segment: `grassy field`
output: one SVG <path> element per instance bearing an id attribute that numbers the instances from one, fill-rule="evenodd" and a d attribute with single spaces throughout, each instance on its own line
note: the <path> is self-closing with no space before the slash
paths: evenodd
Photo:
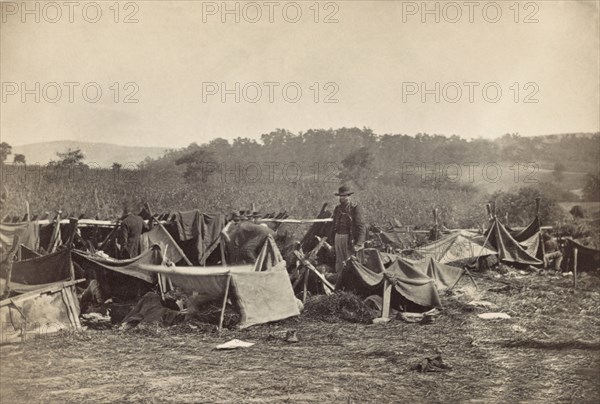
<path id="1" fill-rule="evenodd" d="M 166 329 L 150 326 L 123 331 L 89 331 L 75 335 L 48 337 L 24 343 L 0 347 L 1 373 L 0 403 L 60 402 L 65 403 L 98 402 L 338 402 L 342 403 L 385 402 L 597 402 L 600 395 L 600 328 L 598 278 L 584 275 L 580 281 L 580 289 L 574 293 L 570 277 L 523 275 L 512 272 L 503 276 L 489 274 L 477 276 L 477 289 L 465 278 L 443 302 L 446 307 L 432 325 L 410 324 L 395 320 L 385 324 L 372 325 L 322 322 L 303 316 L 275 324 L 253 327 L 244 331 L 226 330 L 219 336 L 211 326 L 196 328 L 184 325 Z M 513 318 L 506 320 L 482 320 L 476 316 L 483 311 L 466 304 L 474 299 L 492 302 Z M 421 373 L 412 369 L 413 364 L 439 354 L 452 370 L 438 373 Z M 214 346 L 233 338 L 256 342 L 252 347 L 235 351 L 216 351 Z M 293 344 L 272 337 L 281 331 L 295 329 L 300 342 Z"/>

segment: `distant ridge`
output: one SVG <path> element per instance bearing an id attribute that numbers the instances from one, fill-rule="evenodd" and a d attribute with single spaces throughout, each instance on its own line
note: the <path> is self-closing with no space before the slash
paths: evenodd
<path id="1" fill-rule="evenodd" d="M 21 154 L 25 155 L 27 164 L 46 164 L 52 160 L 58 160 L 56 152 L 64 152 L 70 149 L 81 149 L 86 157 L 83 163 L 92 164 L 102 167 L 110 167 L 115 162 L 124 165 L 130 163 L 138 164 L 148 157 L 155 158 L 162 156 L 167 149 L 159 147 L 149 147 L 125 146 L 106 143 L 101 143 L 66 140 L 56 141 L 44 142 L 15 146 L 12 149 L 12 155 L 17 154 Z M 12 161 L 12 156 L 9 156 L 8 161 Z"/>

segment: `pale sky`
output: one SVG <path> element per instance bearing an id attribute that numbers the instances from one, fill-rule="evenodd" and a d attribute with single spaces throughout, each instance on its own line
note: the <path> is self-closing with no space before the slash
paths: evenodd
<path id="1" fill-rule="evenodd" d="M 2 4 L 0 48 L 2 93 L 0 120 L 1 139 L 13 145 L 54 140 L 77 140 L 132 145 L 183 147 L 192 142 L 203 143 L 215 138 L 258 137 L 280 127 L 296 132 L 313 128 L 368 127 L 379 134 L 390 133 L 416 134 L 420 132 L 488 138 L 516 132 L 525 135 L 600 131 L 599 1 L 550 1 L 520 2 L 517 17 L 514 1 L 474 2 L 472 20 L 465 2 L 427 2 L 429 8 L 439 7 L 439 24 L 432 13 L 421 16 L 422 2 L 384 1 L 342 1 L 318 3 L 319 15 L 315 23 L 315 1 L 239 3 L 238 23 L 235 13 L 222 15 L 223 2 L 181 1 L 149 1 L 121 2 L 116 24 L 114 0 L 97 2 L 103 14 L 95 24 L 96 9 L 83 0 L 74 7 L 71 24 L 68 7 L 59 0 L 60 11 L 39 1 L 27 3 L 32 11 L 38 2 L 40 21 L 35 23 L 36 14 L 23 14 L 22 1 Z M 409 83 L 424 83 L 430 91 L 439 83 L 439 104 L 432 93 L 422 103 L 420 90 Z M 81 93 L 85 83 L 95 83 L 103 91 L 100 100 L 93 104 L 94 86 L 88 86 L 88 102 Z M 220 84 L 233 91 L 240 82 L 239 104 L 231 93 L 221 102 Z M 125 96 L 135 90 L 138 103 L 123 103 Z M 292 103 L 297 85 L 303 90 L 298 102 Z M 22 101 L 21 82 L 32 92 Z M 334 90 L 337 103 L 322 102 Z M 495 4 L 500 4 L 502 14 L 496 19 Z M 503 92 L 496 103 L 492 102 L 498 88 Z M 137 23 L 122 22 L 130 13 Z M 69 102 L 69 85 L 74 89 L 73 102 Z M 329 14 L 339 22 L 324 23 Z M 297 9 L 302 12 L 298 22 L 293 23 Z M 313 83 L 320 83 L 317 101 Z M 113 83 L 119 83 L 118 102 Z M 527 95 L 538 103 L 524 103 Z M 485 100 L 481 90 L 488 82 L 487 91 Z M 473 102 L 469 102 L 469 88 L 473 89 Z M 287 101 L 281 90 L 287 84 Z M 269 88 L 273 89 L 273 103 L 269 99 Z M 237 2 L 226 3 L 233 11 Z M 260 20 L 252 23 L 260 9 Z M 263 93 L 257 96 L 256 85 Z"/>

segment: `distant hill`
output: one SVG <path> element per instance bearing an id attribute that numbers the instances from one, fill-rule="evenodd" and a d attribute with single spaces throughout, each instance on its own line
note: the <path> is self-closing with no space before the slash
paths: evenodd
<path id="1" fill-rule="evenodd" d="M 19 153 L 25 155 L 27 164 L 45 164 L 53 160 L 58 160 L 56 152 L 64 152 L 70 149 L 81 149 L 86 156 L 84 163 L 91 165 L 94 163 L 101 167 L 110 167 L 115 162 L 125 165 L 128 163 L 139 163 L 148 157 L 155 158 L 162 156 L 166 150 L 165 148 L 153 147 L 124 146 L 105 143 L 97 143 L 65 140 L 61 141 L 43 142 L 17 146 L 13 146 L 12 151 L 12 155 Z M 10 156 L 8 161 L 12 161 L 12 156 Z"/>

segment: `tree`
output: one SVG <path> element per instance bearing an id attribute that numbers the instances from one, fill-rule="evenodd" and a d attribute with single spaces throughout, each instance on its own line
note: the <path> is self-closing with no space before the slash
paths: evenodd
<path id="1" fill-rule="evenodd" d="M 559 162 L 554 163 L 554 168 L 553 175 L 554 177 L 557 182 L 562 182 L 564 179 L 564 172 L 566 171 L 566 167 L 563 163 Z"/>
<path id="2" fill-rule="evenodd" d="M 569 213 L 576 219 L 580 219 L 585 217 L 584 209 L 579 205 L 575 205 L 570 209 Z"/>
<path id="3" fill-rule="evenodd" d="M 12 146 L 5 142 L 1 142 L 3 143 L 0 143 L 0 162 L 3 163 L 5 162 L 8 156 L 8 155 L 12 154 Z"/>
<path id="4" fill-rule="evenodd" d="M 18 153 L 14 155 L 13 160 L 13 164 L 20 164 L 25 165 L 26 163 L 26 159 L 24 154 L 20 154 Z"/>
<path id="5" fill-rule="evenodd" d="M 113 171 L 117 171 L 121 169 L 122 168 L 122 164 L 118 163 L 119 162 L 114 162 L 112 165 L 112 169 Z"/>
<path id="6" fill-rule="evenodd" d="M 590 201 L 600 201 L 600 171 L 594 173 L 588 173 L 587 178 L 586 184 L 583 190 L 584 199 Z"/>
<path id="7" fill-rule="evenodd" d="M 71 167 L 80 166 L 84 165 L 83 161 L 85 157 L 84 153 L 79 148 L 75 149 L 70 148 L 65 152 L 62 153 L 57 151 L 56 155 L 61 159 L 55 164 L 62 167 Z"/>
<path id="8" fill-rule="evenodd" d="M 214 173 L 217 167 L 216 161 L 214 157 L 214 153 L 203 148 L 196 148 L 196 149 L 181 157 L 175 161 L 175 165 L 187 165 L 183 175 L 186 182 L 191 183 L 206 182 L 209 176 Z"/>
<path id="9" fill-rule="evenodd" d="M 339 176 L 343 183 L 344 182 L 353 181 L 358 187 L 363 188 L 367 185 L 368 181 L 374 177 L 373 169 L 374 167 L 374 157 L 367 147 L 362 147 L 347 155 L 341 162 L 343 167 Z"/>

